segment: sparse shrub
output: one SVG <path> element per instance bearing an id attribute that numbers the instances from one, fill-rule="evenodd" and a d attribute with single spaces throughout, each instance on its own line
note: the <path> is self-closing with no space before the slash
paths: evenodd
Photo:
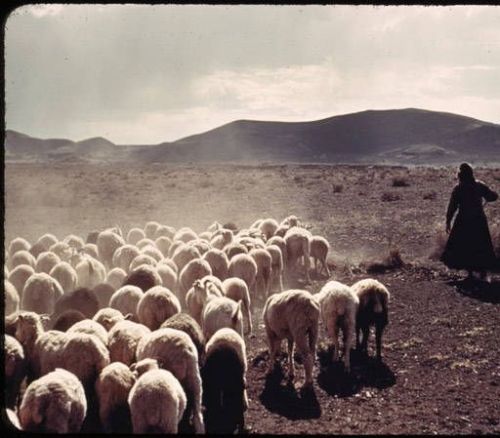
<path id="1" fill-rule="evenodd" d="M 371 260 L 372 261 L 362 263 L 362 266 L 366 268 L 367 273 L 383 273 L 390 270 L 401 269 L 405 264 L 402 259 L 399 248 L 392 248 L 387 256 L 381 261 Z"/>
<path id="2" fill-rule="evenodd" d="M 395 187 L 407 187 L 410 185 L 408 181 L 405 177 L 402 176 L 392 177 L 392 186 Z"/>
<path id="3" fill-rule="evenodd" d="M 423 199 L 426 200 L 435 200 L 437 197 L 437 193 L 434 191 L 429 191 L 431 192 L 427 192 L 423 195 Z"/>
<path id="4" fill-rule="evenodd" d="M 343 185 L 339 184 L 333 184 L 332 189 L 333 187 L 333 193 L 341 193 L 343 190 Z"/>
<path id="5" fill-rule="evenodd" d="M 294 176 L 293 181 L 296 183 L 303 183 L 304 181 L 303 177 L 299 176 Z"/>
<path id="6" fill-rule="evenodd" d="M 390 202 L 397 201 L 401 199 L 401 196 L 397 194 L 389 192 L 384 192 L 381 197 L 381 200 L 384 202 Z"/>
<path id="7" fill-rule="evenodd" d="M 432 251 L 430 255 L 429 254 L 429 259 L 438 261 L 442 254 L 446 245 L 448 237 L 447 233 L 443 230 L 441 230 L 436 234 L 434 243 Z"/>

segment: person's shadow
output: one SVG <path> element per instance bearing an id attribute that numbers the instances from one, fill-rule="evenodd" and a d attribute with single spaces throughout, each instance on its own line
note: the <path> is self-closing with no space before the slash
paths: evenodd
<path id="1" fill-rule="evenodd" d="M 485 302 L 496 304 L 500 303 L 500 281 L 498 280 L 488 282 L 473 278 L 466 278 L 464 279 L 447 281 L 447 284 L 454 287 L 460 294 Z"/>

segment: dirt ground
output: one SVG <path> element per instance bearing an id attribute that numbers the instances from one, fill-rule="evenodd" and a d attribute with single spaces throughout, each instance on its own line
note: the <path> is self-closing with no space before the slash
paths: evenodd
<path id="1" fill-rule="evenodd" d="M 436 237 L 443 233 L 447 202 L 456 178 L 454 168 L 394 168 L 378 166 L 278 165 L 252 166 L 220 165 L 142 165 L 122 167 L 109 164 L 35 164 L 7 163 L 5 169 L 5 238 L 7 243 L 18 235 L 33 241 L 48 231 L 61 239 L 72 232 L 86 238 L 88 232 L 117 224 L 125 231 L 153 220 L 176 227 L 187 225 L 200 232 L 216 220 L 222 223 L 232 222 L 243 229 L 259 217 L 273 217 L 279 220 L 290 214 L 295 214 L 312 226 L 312 233 L 326 236 L 332 247 L 329 263 L 333 268 L 331 278 L 350 284 L 361 278 L 374 277 L 383 282 L 391 293 L 389 323 L 384 334 L 382 363 L 375 362 L 373 348 L 368 358 L 352 353 L 352 375 L 345 375 L 342 365 L 331 363 L 330 343 L 322 330 L 315 368 L 314 391 L 305 393 L 286 384 L 287 365 L 283 355 L 282 367 L 266 377 L 267 351 L 260 308 L 253 314 L 255 334 L 247 340 L 249 409 L 246 414 L 246 425 L 255 433 L 440 434 L 500 433 L 500 344 L 499 329 L 500 275 L 492 275 L 490 283 L 471 283 L 462 280 L 464 273 L 450 271 L 428 257 L 436 247 Z M 405 266 L 377 274 L 366 274 L 363 262 L 382 258 L 391 248 L 399 251 Z M 500 242 L 500 201 L 485 207 L 493 235 Z M 500 169 L 476 169 L 476 176 L 500 192 Z M 290 280 L 288 287 L 303 287 L 316 293 L 328 279 L 314 276 L 311 284 L 305 286 L 298 280 Z M 303 380 L 303 367 L 297 366 L 297 388 Z"/>

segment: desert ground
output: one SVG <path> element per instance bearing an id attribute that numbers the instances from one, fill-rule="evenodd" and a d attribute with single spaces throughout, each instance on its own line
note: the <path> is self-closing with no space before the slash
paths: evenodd
<path id="1" fill-rule="evenodd" d="M 118 224 L 124 231 L 152 220 L 176 227 L 189 226 L 200 233 L 214 221 L 246 227 L 259 217 L 273 217 L 279 220 L 293 213 L 312 226 L 311 233 L 325 236 L 332 246 L 328 264 L 332 267 L 331 278 L 349 284 L 366 277 L 378 278 L 390 290 L 389 323 L 384 334 L 382 363 L 376 363 L 372 347 L 368 358 L 352 353 L 352 375 L 345 375 L 342 365 L 331 363 L 330 342 L 322 330 L 315 366 L 314 392 L 308 394 L 286 384 L 287 365 L 283 355 L 281 369 L 266 377 L 267 349 L 260 308 L 253 315 L 255 333 L 247 340 L 249 409 L 246 414 L 246 424 L 252 433 L 440 434 L 500 433 L 500 275 L 492 275 L 490 283 L 471 284 L 463 281 L 464 272 L 449 271 L 431 256 L 442 243 L 445 213 L 449 197 L 456 180 L 456 168 L 307 165 L 170 165 L 166 164 L 136 165 L 68 163 L 48 164 L 5 163 L 5 243 L 18 235 L 32 242 L 47 231 L 62 239 L 71 232 L 85 238 L 89 232 Z M 500 200 L 485 207 L 497 248 L 500 241 Z M 500 169 L 476 169 L 476 177 L 500 192 Z M 301 287 L 315 293 L 329 280 L 325 276 L 313 276 L 311 284 L 303 284 L 300 276 L 289 280 L 288 287 Z M 387 263 L 386 268 L 367 273 L 376 261 L 382 263 L 391 250 L 399 263 Z M 297 388 L 303 379 L 303 367 L 297 366 Z"/>

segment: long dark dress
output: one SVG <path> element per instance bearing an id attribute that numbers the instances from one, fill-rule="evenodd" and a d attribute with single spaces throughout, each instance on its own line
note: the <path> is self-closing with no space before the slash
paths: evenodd
<path id="1" fill-rule="evenodd" d="M 486 217 L 483 208 L 483 198 L 490 203 L 498 198 L 498 194 L 489 189 L 483 182 L 477 180 L 469 182 L 461 182 L 454 187 L 447 210 L 447 223 L 450 223 L 457 209 L 458 213 L 455 219 L 444 251 L 440 260 L 451 269 L 464 269 L 474 271 L 488 270 L 493 271 L 500 269 L 500 264 L 495 255 Z"/>

